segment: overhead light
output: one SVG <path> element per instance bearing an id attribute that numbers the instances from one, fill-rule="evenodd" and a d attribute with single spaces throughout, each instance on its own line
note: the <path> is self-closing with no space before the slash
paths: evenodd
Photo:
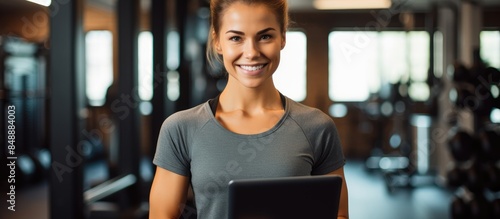
<path id="1" fill-rule="evenodd" d="M 390 8 L 392 3 L 391 0 L 315 0 L 313 3 L 314 7 L 319 10 L 338 10 L 359 9 L 375 9 Z"/>
<path id="2" fill-rule="evenodd" d="M 35 3 L 46 7 L 50 6 L 51 2 L 51 0 L 27 0 L 27 1 Z"/>

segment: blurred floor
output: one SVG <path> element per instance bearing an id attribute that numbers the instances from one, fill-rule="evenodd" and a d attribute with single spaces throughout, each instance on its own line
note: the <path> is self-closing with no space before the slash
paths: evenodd
<path id="1" fill-rule="evenodd" d="M 350 219 L 445 219 L 450 217 L 448 212 L 451 193 L 444 189 L 439 188 L 435 186 L 428 186 L 411 189 L 399 188 L 390 193 L 387 189 L 383 176 L 380 172 L 366 172 L 362 161 L 348 161 L 345 170 L 346 177 L 349 189 Z M 0 218 L 17 219 L 48 219 L 48 184 L 44 182 L 30 187 L 17 192 L 16 199 L 16 212 L 8 212 L 5 201 L 2 201 L 2 214 Z M 88 172 L 102 172 L 97 165 L 88 167 L 97 169 Z"/>
<path id="2" fill-rule="evenodd" d="M 383 174 L 377 171 L 373 172 L 366 171 L 363 161 L 349 161 L 345 167 L 345 173 L 348 186 L 350 215 L 350 219 L 445 219 L 450 218 L 449 213 L 449 204 L 452 193 L 445 189 L 432 185 L 428 185 L 411 189 L 407 188 L 395 188 L 391 193 L 386 185 Z"/>

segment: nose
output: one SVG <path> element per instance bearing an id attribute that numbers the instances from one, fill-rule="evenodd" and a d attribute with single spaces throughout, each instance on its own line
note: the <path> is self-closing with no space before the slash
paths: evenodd
<path id="1" fill-rule="evenodd" d="M 244 57 L 247 59 L 253 59 L 260 56 L 260 52 L 258 44 L 258 42 L 256 42 L 253 40 L 248 40 L 245 45 L 244 48 Z"/>

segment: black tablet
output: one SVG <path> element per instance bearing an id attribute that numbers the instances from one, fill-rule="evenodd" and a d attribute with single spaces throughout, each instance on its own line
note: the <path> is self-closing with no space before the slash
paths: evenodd
<path id="1" fill-rule="evenodd" d="M 341 176 L 335 175 L 323 175 L 319 176 L 302 176 L 275 178 L 267 178 L 236 180 L 229 181 L 228 219 L 291 219 L 298 218 L 302 219 L 307 218 L 337 218 L 342 182 Z"/>

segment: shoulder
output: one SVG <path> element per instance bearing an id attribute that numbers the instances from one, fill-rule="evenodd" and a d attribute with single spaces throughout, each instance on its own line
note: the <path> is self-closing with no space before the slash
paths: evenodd
<path id="1" fill-rule="evenodd" d="M 331 117 L 322 111 L 316 108 L 305 105 L 301 103 L 296 102 L 288 98 L 287 103 L 289 106 L 289 116 L 301 126 L 314 127 L 321 127 L 334 126 L 334 123 Z"/>
<path id="2" fill-rule="evenodd" d="M 211 119 L 211 115 L 208 111 L 208 103 L 206 102 L 191 108 L 176 112 L 165 119 L 162 126 L 162 129 L 173 129 L 188 130 L 197 129 L 205 124 L 209 120 Z"/>

